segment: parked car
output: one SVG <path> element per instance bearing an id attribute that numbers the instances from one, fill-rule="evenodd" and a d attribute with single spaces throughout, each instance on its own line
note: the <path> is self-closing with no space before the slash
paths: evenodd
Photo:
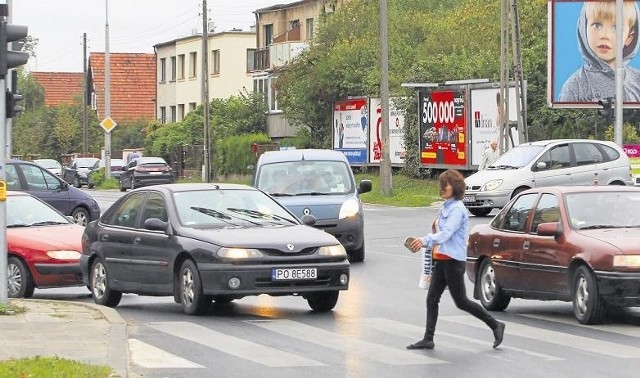
<path id="1" fill-rule="evenodd" d="M 123 159 L 119 159 L 115 158 L 110 160 L 110 177 L 115 178 L 119 179 L 119 178 L 122 173 L 126 168 L 126 164 L 127 165 Z M 98 168 L 104 168 L 105 166 L 105 162 L 102 158 L 98 163 Z"/>
<path id="2" fill-rule="evenodd" d="M 74 223 L 54 208 L 27 193 L 8 191 L 6 203 L 7 247 L 8 257 L 7 262 L 8 296 L 12 298 L 28 298 L 32 296 L 35 288 L 46 288 L 83 285 L 79 262 L 79 258 L 81 254 L 81 239 L 84 228 Z"/>
<path id="3" fill-rule="evenodd" d="M 362 262 L 365 258 L 364 226 L 364 214 L 359 195 L 370 191 L 372 187 L 371 180 L 362 180 L 356 187 L 355 179 L 345 156 L 342 152 L 326 150 L 302 149 L 302 150 L 267 151 L 260 156 L 257 163 L 253 180 L 253 186 L 262 190 L 275 198 L 297 216 L 312 215 L 317 219 L 315 226 L 335 236 L 347 250 L 351 262 Z"/>
<path id="4" fill-rule="evenodd" d="M 574 315 L 581 324 L 595 324 L 603 322 L 607 309 L 640 305 L 640 244 L 637 239 L 640 232 L 640 188 L 616 186 L 558 186 L 532 189 L 520 193 L 495 216 L 490 224 L 476 225 L 471 229 L 468 246 L 467 274 L 471 281 L 475 283 L 474 295 L 487 310 L 504 311 L 512 297 L 531 299 L 572 301 Z"/>
<path id="5" fill-rule="evenodd" d="M 98 169 L 100 159 L 96 158 L 77 158 L 72 161 L 71 164 L 63 169 L 63 179 L 77 188 L 81 188 L 84 184 L 90 189 L 94 187 L 94 185 L 90 178 L 90 174 L 95 170 Z"/>
<path id="6" fill-rule="evenodd" d="M 33 163 L 24 161 L 14 160 L 8 160 L 5 173 L 7 185 L 7 189 L 27 192 L 44 201 L 65 215 L 72 216 L 77 224 L 84 226 L 90 221 L 98 219 L 100 215 L 100 207 L 94 198 L 90 195 L 81 190 L 71 186 L 67 183 L 47 170 Z"/>
<path id="7" fill-rule="evenodd" d="M 61 176 L 62 167 L 61 163 L 56 160 L 52 159 L 35 159 L 37 160 L 33 160 L 33 163 L 37 164 L 42 167 L 47 169 L 58 176 Z"/>
<path id="8" fill-rule="evenodd" d="M 165 160 L 159 157 L 141 157 L 132 160 L 127 164 L 125 169 L 119 177 L 119 189 L 124 192 L 127 189 L 133 189 L 144 186 L 160 184 L 174 183 L 174 176 L 171 167 L 167 164 Z"/>
<path id="9" fill-rule="evenodd" d="M 466 190 L 463 201 L 471 214 L 478 216 L 486 216 L 495 208 L 501 208 L 518 193 L 530 188 L 557 185 L 591 185 L 596 181 L 602 185 L 632 185 L 630 159 L 617 144 L 608 141 L 569 139 L 567 140 L 547 140 L 522 144 L 508 151 L 486 169 L 473 174 L 466 178 Z"/>
<path id="10" fill-rule="evenodd" d="M 247 296 L 265 294 L 276 296 L 299 295 L 306 299 L 313 310 L 326 311 L 333 309 L 338 299 L 339 291 L 348 289 L 350 268 L 345 250 L 333 236 L 303 224 L 292 214 L 266 194 L 249 186 L 228 184 L 203 184 L 160 185 L 133 190 L 114 203 L 99 220 L 88 225 L 82 239 L 83 254 L 80 259 L 84 282 L 90 286 L 94 301 L 98 304 L 114 307 L 119 303 L 122 293 L 134 293 L 142 295 L 173 295 L 186 314 L 201 314 L 207 311 L 211 301 L 227 302 Z M 308 224 L 313 223 L 314 217 L 308 216 L 303 219 Z"/>

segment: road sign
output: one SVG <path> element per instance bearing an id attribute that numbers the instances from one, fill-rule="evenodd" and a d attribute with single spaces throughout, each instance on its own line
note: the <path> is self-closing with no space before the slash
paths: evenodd
<path id="1" fill-rule="evenodd" d="M 100 122 L 100 126 L 108 133 L 110 133 L 114 127 L 115 128 L 117 125 L 117 124 L 111 117 L 107 117 Z"/>

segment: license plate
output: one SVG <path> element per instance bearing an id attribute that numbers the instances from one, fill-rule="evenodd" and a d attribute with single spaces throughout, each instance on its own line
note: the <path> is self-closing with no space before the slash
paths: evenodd
<path id="1" fill-rule="evenodd" d="M 289 280 L 311 280 L 317 278 L 317 268 L 289 268 L 285 269 L 272 269 L 272 281 Z"/>
<path id="2" fill-rule="evenodd" d="M 152 171 L 151 173 L 150 171 L 150 175 L 160 175 L 164 172 L 156 172 Z"/>
<path id="3" fill-rule="evenodd" d="M 476 200 L 476 199 L 475 195 L 465 195 L 463 198 L 463 202 L 475 202 Z"/>

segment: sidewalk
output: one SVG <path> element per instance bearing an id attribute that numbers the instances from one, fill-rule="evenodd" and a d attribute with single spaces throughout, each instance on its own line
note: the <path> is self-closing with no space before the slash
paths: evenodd
<path id="1" fill-rule="evenodd" d="M 126 322 L 113 308 L 87 303 L 25 299 L 13 299 L 9 302 L 16 307 L 23 307 L 26 311 L 12 315 L 0 315 L 0 334 L 2 338 L 0 345 L 0 360 L 40 356 L 55 356 L 97 365 L 108 365 L 114 372 L 111 377 L 127 378 L 128 354 Z"/>

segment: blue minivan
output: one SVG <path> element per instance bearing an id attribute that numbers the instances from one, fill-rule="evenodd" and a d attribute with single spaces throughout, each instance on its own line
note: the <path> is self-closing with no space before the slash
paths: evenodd
<path id="1" fill-rule="evenodd" d="M 341 152 L 331 150 L 309 149 L 269 151 L 262 154 L 258 160 L 253 179 L 253 186 L 269 194 L 300 219 L 304 215 L 312 215 L 316 220 L 314 227 L 322 229 L 336 237 L 346 249 L 351 262 L 362 262 L 365 257 L 364 226 L 364 214 L 359 195 L 371 191 L 372 185 L 370 180 L 361 180 L 358 186 L 345 155 Z"/>

